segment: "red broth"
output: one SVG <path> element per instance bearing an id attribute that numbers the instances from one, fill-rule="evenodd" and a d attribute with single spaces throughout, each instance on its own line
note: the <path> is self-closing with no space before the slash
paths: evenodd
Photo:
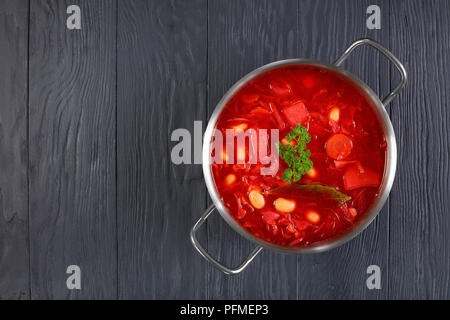
<path id="1" fill-rule="evenodd" d="M 342 205 L 330 204 L 319 197 L 306 199 L 294 194 L 272 195 L 265 191 L 289 184 L 280 178 L 287 166 L 279 157 L 279 170 L 271 175 L 261 175 L 262 163 L 249 164 L 248 153 L 244 164 L 212 163 L 212 172 L 218 192 L 223 202 L 238 223 L 255 236 L 271 243 L 287 247 L 305 247 L 313 243 L 339 235 L 351 228 L 366 212 L 377 196 L 385 166 L 386 141 L 380 124 L 371 108 L 370 103 L 354 84 L 336 73 L 316 66 L 297 65 L 278 68 L 264 73 L 250 81 L 231 98 L 219 116 L 216 127 L 225 137 L 225 130 L 233 128 L 250 129 L 278 129 L 281 141 L 299 123 L 306 127 L 312 141 L 306 145 L 310 151 L 313 168 L 296 183 L 303 184 L 319 184 L 333 187 L 352 198 Z"/>

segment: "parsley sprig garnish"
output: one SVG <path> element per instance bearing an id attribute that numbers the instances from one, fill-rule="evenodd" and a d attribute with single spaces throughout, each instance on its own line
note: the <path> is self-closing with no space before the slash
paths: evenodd
<path id="1" fill-rule="evenodd" d="M 311 137 L 306 128 L 299 123 L 286 137 L 287 141 L 290 142 L 294 140 L 297 143 L 294 147 L 289 144 L 283 145 L 278 142 L 278 149 L 280 157 L 288 164 L 289 168 L 286 168 L 281 179 L 289 183 L 300 181 L 301 176 L 310 170 L 313 166 L 313 162 L 309 158 L 311 154 L 310 150 L 306 150 L 306 145 L 311 141 Z"/>

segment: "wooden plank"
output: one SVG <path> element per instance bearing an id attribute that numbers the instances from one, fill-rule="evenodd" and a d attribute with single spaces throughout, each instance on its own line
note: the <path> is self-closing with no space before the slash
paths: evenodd
<path id="1" fill-rule="evenodd" d="M 280 1 L 255 0 L 249 1 L 225 0 L 209 2 L 208 19 L 209 23 L 208 38 L 208 109 L 210 114 L 223 95 L 236 81 L 255 68 L 276 60 L 296 57 L 297 46 L 297 1 L 286 0 Z M 208 266 L 208 299 L 296 299 L 297 282 L 296 256 L 280 255 L 264 250 L 242 274 L 232 278 Z M 236 233 L 217 215 L 208 220 L 208 250 L 221 261 L 229 265 L 237 265 L 254 246 Z"/>
<path id="2" fill-rule="evenodd" d="M 0 249 L 0 300 L 7 299 L 29 299 L 28 200 L 28 173 L 27 124 L 27 68 L 28 46 L 28 1 L 24 0 L 18 1 L 0 1 L 0 20 L 2 24 L 0 31 L 0 94 L 1 98 L 0 107 Z"/>
<path id="3" fill-rule="evenodd" d="M 399 164 L 390 204 L 391 217 L 390 252 L 390 270 L 389 277 L 390 299 L 450 299 L 450 215 L 449 148 L 450 138 L 450 114 L 448 108 L 450 94 L 447 58 L 450 46 L 450 35 L 448 27 L 448 18 L 450 14 L 450 1 L 433 1 L 432 5 L 426 1 L 391 1 L 391 40 L 392 50 L 405 65 L 409 78 L 409 82 L 398 99 L 394 101 L 391 107 L 394 128 L 397 136 Z M 397 81 L 397 76 L 393 78 L 392 85 Z"/>
<path id="4" fill-rule="evenodd" d="M 298 299 L 374 299 L 387 297 L 388 251 L 388 221 L 389 209 L 387 203 L 375 221 L 360 235 L 348 243 L 331 251 L 320 254 L 301 256 L 298 261 Z M 389 1 L 377 1 L 382 13 L 382 30 L 367 30 L 366 25 L 366 9 L 373 2 L 356 0 L 337 1 L 329 0 L 313 1 L 299 0 L 299 37 L 300 45 L 299 56 L 330 62 L 334 61 L 351 43 L 360 38 L 370 37 L 384 45 L 389 46 Z M 389 89 L 389 66 L 385 58 L 380 57 L 372 48 L 360 48 L 344 63 L 343 67 L 351 71 L 363 80 L 376 92 L 383 96 L 387 94 Z M 367 267 L 373 264 L 380 266 L 382 273 L 382 290 L 368 290 L 366 286 Z"/>
<path id="5" fill-rule="evenodd" d="M 120 298 L 159 299 L 194 299 L 205 298 L 205 263 L 195 251 L 189 240 L 189 230 L 205 209 L 206 195 L 201 166 L 197 165 L 174 165 L 170 159 L 171 149 L 176 143 L 170 143 L 172 131 L 178 128 L 185 128 L 193 132 L 194 120 L 205 120 L 207 23 L 206 16 L 207 1 L 203 0 L 189 1 L 154 0 L 150 1 L 119 1 L 118 54 L 118 173 L 119 285 Z"/>
<path id="6" fill-rule="evenodd" d="M 30 227 L 31 253 L 31 296 L 37 299 L 84 299 L 113 298 L 117 297 L 115 178 L 115 151 L 115 83 L 116 6 L 109 1 L 71 1 L 41 0 L 31 2 L 30 41 Z M 66 286 L 66 268 L 73 264 L 80 266 L 82 279 L 81 290 L 68 290 Z M 73 3 L 81 7 L 81 30 L 70 30 L 66 29 L 67 7 Z"/>

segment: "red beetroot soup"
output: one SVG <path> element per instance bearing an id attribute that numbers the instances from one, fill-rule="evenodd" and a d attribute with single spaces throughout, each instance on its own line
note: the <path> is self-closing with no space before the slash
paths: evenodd
<path id="1" fill-rule="evenodd" d="M 216 127 L 225 137 L 227 128 L 237 131 L 253 129 L 258 133 L 263 129 L 267 129 L 266 144 L 261 144 L 261 136 L 257 140 L 258 147 L 266 147 L 270 155 L 270 129 L 278 129 L 280 142 L 284 145 L 288 142 L 285 137 L 299 124 L 305 127 L 311 138 L 306 147 L 309 151 L 312 168 L 297 181 L 290 183 L 305 186 L 320 185 L 329 187 L 349 197 L 344 203 L 332 202 L 320 192 L 299 193 L 286 191 L 273 194 L 269 190 L 290 185 L 281 177 L 288 166 L 284 159 L 278 158 L 279 169 L 271 174 L 261 174 L 261 167 L 269 166 L 258 161 L 251 163 L 247 147 L 243 154 L 236 147 L 235 154 L 237 158 L 245 156 L 245 162 L 240 164 L 212 163 L 212 171 L 219 195 L 233 217 L 242 227 L 257 237 L 274 244 L 289 247 L 301 247 L 339 235 L 353 226 L 367 211 L 378 195 L 385 164 L 386 142 L 381 126 L 367 99 L 354 84 L 333 71 L 310 65 L 295 65 L 270 70 L 253 79 L 243 87 L 230 99 L 219 116 Z"/>

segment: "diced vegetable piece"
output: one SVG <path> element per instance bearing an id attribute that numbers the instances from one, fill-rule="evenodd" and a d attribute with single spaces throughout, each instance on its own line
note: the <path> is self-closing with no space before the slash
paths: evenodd
<path id="1" fill-rule="evenodd" d="M 339 160 L 345 159 L 351 152 L 352 148 L 352 142 L 350 138 L 343 134 L 335 134 L 329 138 L 325 144 L 325 148 L 328 156 L 334 159 Z"/>
<path id="2" fill-rule="evenodd" d="M 305 105 L 302 101 L 298 101 L 283 109 L 282 111 L 287 121 L 291 126 L 295 126 L 298 124 L 304 124 L 308 118 L 309 114 L 307 109 Z"/>
<path id="3" fill-rule="evenodd" d="M 316 169 L 313 167 L 306 173 L 310 178 L 314 178 L 313 179 L 317 177 L 318 173 Z"/>
<path id="4" fill-rule="evenodd" d="M 236 132 L 246 131 L 245 130 L 247 129 L 248 125 L 246 123 L 243 123 L 233 126 L 233 130 Z"/>
<path id="5" fill-rule="evenodd" d="M 340 109 L 338 107 L 334 107 L 330 110 L 329 115 L 329 119 L 335 122 L 338 122 L 340 117 Z"/>
<path id="6" fill-rule="evenodd" d="M 355 218 L 357 215 L 357 210 L 354 208 L 349 208 L 348 210 L 352 217 Z"/>
<path id="7" fill-rule="evenodd" d="M 285 213 L 291 212 L 295 209 L 296 205 L 296 202 L 293 200 L 291 200 L 283 198 L 277 198 L 274 202 L 274 206 L 277 211 Z"/>
<path id="8" fill-rule="evenodd" d="M 306 218 L 311 222 L 315 224 L 319 222 L 320 220 L 320 215 L 315 211 L 308 211 L 306 214 Z"/>
<path id="9" fill-rule="evenodd" d="M 354 160 L 344 161 L 346 160 L 334 160 L 335 167 L 339 169 L 342 168 L 343 168 L 349 165 L 356 165 L 357 168 L 362 172 L 364 172 L 364 169 L 361 164 L 360 161 Z"/>
<path id="10" fill-rule="evenodd" d="M 229 185 L 233 184 L 236 180 L 236 176 L 234 174 L 230 174 L 226 176 L 225 181 L 226 184 Z"/>
<path id="11" fill-rule="evenodd" d="M 252 206 L 257 209 L 262 209 L 265 205 L 265 200 L 263 195 L 258 190 L 254 189 L 249 194 L 249 199 Z"/>
<path id="12" fill-rule="evenodd" d="M 370 169 L 365 168 L 362 173 L 357 167 L 351 166 L 346 171 L 343 177 L 344 184 L 345 190 L 351 190 L 363 187 L 369 187 L 374 186 L 372 187 L 378 186 L 380 181 L 379 176 L 376 172 Z"/>

